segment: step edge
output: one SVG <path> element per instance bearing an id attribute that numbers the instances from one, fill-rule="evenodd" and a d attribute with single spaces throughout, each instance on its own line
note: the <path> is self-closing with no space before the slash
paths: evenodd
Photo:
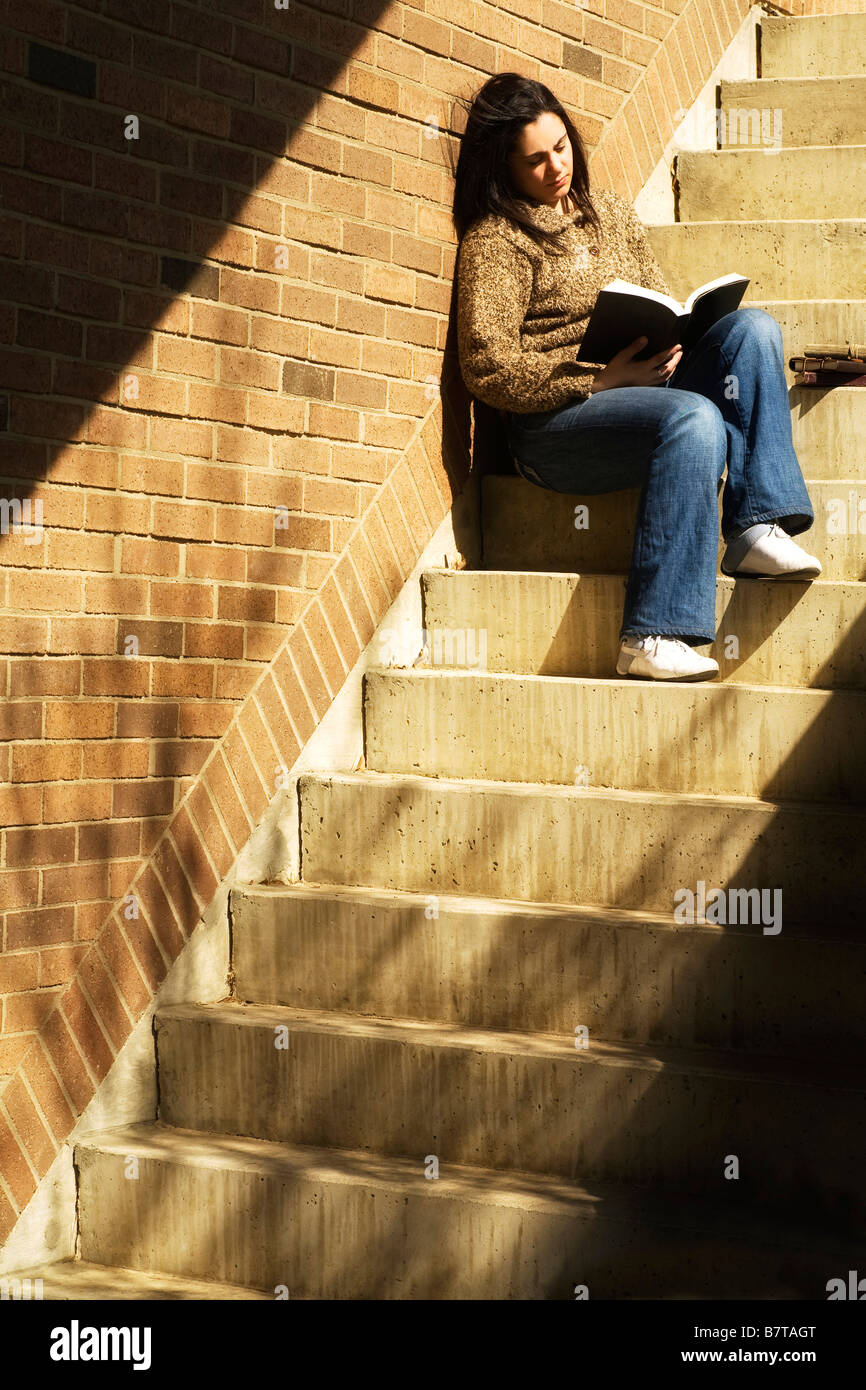
<path id="1" fill-rule="evenodd" d="M 732 1215 L 730 1205 L 698 1194 L 608 1181 L 584 1183 L 526 1170 L 494 1169 L 448 1163 L 447 1170 L 435 1183 L 420 1178 L 418 1161 L 357 1150 L 283 1144 L 271 1141 L 212 1134 L 149 1123 L 120 1127 L 78 1139 L 76 1149 L 97 1157 L 102 1154 L 123 1158 L 139 1149 L 142 1157 L 203 1168 L 214 1167 L 221 1158 L 240 1171 L 266 1172 L 359 1186 L 374 1186 L 388 1193 L 398 1184 L 411 1185 L 416 1193 L 434 1200 L 462 1200 L 492 1206 L 521 1207 L 555 1213 L 596 1214 L 596 1218 L 623 1224 L 652 1218 L 659 1227 L 703 1233 L 717 1221 L 727 1237 L 787 1249 L 799 1249 L 802 1240 L 811 1250 L 825 1240 L 827 1253 L 850 1253 L 851 1247 L 836 1232 L 802 1223 L 792 1227 L 789 1213 L 782 1211 L 768 1221 L 765 1209 L 744 1205 Z M 246 1160 L 236 1152 L 242 1147 L 250 1151 Z M 600 1211 L 605 1203 L 619 1210 Z"/>
<path id="2" fill-rule="evenodd" d="M 168 1005 L 157 1010 L 154 1020 L 158 1038 L 161 1023 L 177 1022 L 210 1023 L 216 1020 L 233 1026 L 269 1030 L 276 1023 L 294 1024 L 298 1031 L 360 1037 L 383 1042 L 403 1041 L 419 1046 L 469 1052 L 477 1049 L 495 1056 L 510 1055 L 548 1060 L 573 1060 L 578 1065 L 630 1068 L 652 1074 L 664 1071 L 677 1075 L 736 1079 L 759 1084 L 804 1087 L 826 1094 L 859 1094 L 866 1100 L 866 1078 L 856 1085 L 853 1066 L 841 1083 L 820 1079 L 817 1065 L 808 1069 L 814 1074 L 803 1077 L 806 1059 L 765 1053 L 683 1047 L 675 1044 L 631 1043 L 595 1038 L 589 1049 L 579 1049 L 570 1035 L 537 1031 L 493 1029 L 399 1016 L 362 1015 L 334 1009 L 312 1009 L 289 1005 L 272 1005 L 234 1000 L 205 1003 Z"/>

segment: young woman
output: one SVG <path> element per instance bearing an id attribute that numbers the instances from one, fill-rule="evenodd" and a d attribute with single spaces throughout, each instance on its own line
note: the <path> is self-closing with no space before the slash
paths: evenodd
<path id="1" fill-rule="evenodd" d="M 510 449 L 520 472 L 537 485 L 568 493 L 591 494 L 642 486 L 616 666 L 618 675 L 670 680 L 702 679 L 718 675 L 718 663 L 693 649 L 714 640 L 719 487 L 727 464 L 722 510 L 723 572 L 727 575 L 806 580 L 821 574 L 821 564 L 791 538 L 811 526 L 815 517 L 793 446 L 780 327 L 772 315 L 748 306 L 722 317 L 684 356 L 681 345 L 635 362 L 646 339 L 637 339 L 606 364 L 579 364 L 576 354 L 599 289 L 616 277 L 669 293 L 638 218 L 628 200 L 606 189 L 591 193 L 582 140 L 558 101 L 545 85 L 509 72 L 487 80 L 470 105 L 455 175 L 454 219 L 458 237 L 458 355 L 469 392 L 503 413 Z"/>

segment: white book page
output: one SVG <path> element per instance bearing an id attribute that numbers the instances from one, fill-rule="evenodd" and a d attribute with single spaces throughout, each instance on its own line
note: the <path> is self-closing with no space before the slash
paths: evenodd
<path id="1" fill-rule="evenodd" d="M 686 308 L 682 304 L 666 294 L 620 279 L 616 279 L 603 287 L 605 291 L 624 292 L 649 299 L 669 307 L 678 314 L 682 314 Z"/>
<path id="2" fill-rule="evenodd" d="M 720 286 L 743 280 L 745 277 L 735 273 L 732 273 L 713 280 L 701 286 L 693 292 L 685 302 L 684 308 L 687 313 L 690 313 L 694 304 L 698 297 Z"/>
<path id="3" fill-rule="evenodd" d="M 690 313 L 698 297 L 721 286 L 744 280 L 743 275 L 732 273 L 707 282 L 696 289 L 683 304 L 668 295 L 621 279 L 617 279 L 604 286 L 604 290 L 624 292 L 649 299 L 667 306 L 680 315 Z"/>

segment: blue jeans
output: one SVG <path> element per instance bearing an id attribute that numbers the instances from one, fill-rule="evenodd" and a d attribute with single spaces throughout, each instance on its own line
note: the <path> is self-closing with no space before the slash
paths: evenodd
<path id="1" fill-rule="evenodd" d="M 715 604 L 718 543 L 718 490 L 727 464 L 722 507 L 722 534 L 725 540 L 754 523 L 777 521 L 793 536 L 807 530 L 814 522 L 814 513 L 794 449 L 780 326 L 766 310 L 743 306 L 719 320 L 684 354 L 668 382 L 658 387 L 615 387 L 547 412 L 503 413 L 508 444 L 521 472 L 535 484 L 570 494 L 599 494 L 641 486 L 620 636 L 658 634 L 681 637 L 695 646 L 715 640 Z"/>

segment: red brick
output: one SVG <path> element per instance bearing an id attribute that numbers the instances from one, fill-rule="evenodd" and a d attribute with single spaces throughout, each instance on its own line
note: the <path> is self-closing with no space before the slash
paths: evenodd
<path id="1" fill-rule="evenodd" d="M 202 839 L 214 864 L 221 881 L 227 874 L 235 857 L 235 853 L 224 832 L 208 790 L 206 782 L 202 778 L 190 793 L 187 804 L 190 815 L 194 818 Z"/>
<path id="2" fill-rule="evenodd" d="M 144 980 L 134 956 L 115 919 L 110 919 L 99 937 L 99 949 L 115 981 L 126 1006 L 134 1020 L 138 1020 L 150 1002 L 152 991 Z"/>
<path id="3" fill-rule="evenodd" d="M 28 1033 L 39 1028 L 48 1012 L 56 1001 L 55 990 L 35 990 L 8 996 L 6 1000 L 4 1027 L 9 1034 Z"/>
<path id="4" fill-rule="evenodd" d="M 19 830 L 6 830 L 6 862 L 8 867 L 68 863 L 75 859 L 75 833 L 72 827 L 29 827 Z"/>
<path id="5" fill-rule="evenodd" d="M 257 767 L 241 737 L 237 724 L 233 725 L 221 743 L 221 750 L 234 776 L 240 790 L 248 817 L 253 825 L 257 824 L 265 810 L 273 794 L 273 788 L 263 782 Z"/>
<path id="6" fill-rule="evenodd" d="M 50 1133 L 58 1144 L 63 1142 L 75 1123 L 75 1117 L 41 1043 L 37 1040 L 28 1052 L 21 1067 L 21 1073 L 33 1092 L 47 1122 Z"/>
<path id="7" fill-rule="evenodd" d="M 332 697 L 307 634 L 302 624 L 298 624 L 289 638 L 287 650 L 303 685 L 310 704 L 318 720 L 322 717 L 330 705 Z M 287 690 L 278 659 L 275 669 L 281 680 L 283 691 Z"/>
<path id="8" fill-rule="evenodd" d="M 23 912 L 8 912 L 6 919 L 6 949 L 12 951 L 39 946 L 71 942 L 73 938 L 73 908 L 65 904 L 58 907 L 41 908 L 35 907 Z M 30 899 L 35 898 L 36 886 L 36 875 L 30 877 L 31 884 Z"/>
<path id="9" fill-rule="evenodd" d="M 204 904 L 197 901 L 178 857 L 176 849 L 168 834 L 162 837 L 152 857 L 152 863 L 161 878 L 177 919 L 180 924 L 185 936 L 189 936 L 199 921 Z"/>
<path id="10" fill-rule="evenodd" d="M 303 615 L 302 624 L 325 676 L 332 698 L 342 686 L 348 670 L 347 664 L 343 659 L 335 643 L 326 621 L 324 611 L 320 603 L 317 599 L 307 607 Z"/>
<path id="11" fill-rule="evenodd" d="M 42 819 L 42 801 L 43 791 L 41 787 L 0 787 L 0 823 L 9 826 L 19 826 L 30 825 Z"/>
<path id="12" fill-rule="evenodd" d="M 89 1102 L 94 1092 L 94 1083 L 80 1056 L 72 1034 L 63 1013 L 55 1008 L 49 1015 L 41 1031 L 41 1041 L 49 1054 L 77 1113 L 80 1114 Z"/>
<path id="13" fill-rule="evenodd" d="M 171 828 L 171 835 L 194 890 L 200 901 L 206 905 L 210 903 L 219 885 L 219 881 L 208 858 L 206 849 L 199 828 L 191 821 L 186 805 L 181 805 L 176 812 Z"/>
<path id="14" fill-rule="evenodd" d="M 9 694 L 13 697 L 35 695 L 73 695 L 81 692 L 82 661 L 77 656 L 68 660 L 55 660 L 43 658 L 37 660 L 15 661 L 11 663 L 11 678 Z M 6 824 L 15 823 L 24 824 L 30 817 L 10 821 L 10 811 L 6 809 L 9 803 L 4 803 L 4 790 L 0 787 L 0 818 Z M 23 791 L 13 793 L 16 797 L 25 795 Z"/>
<path id="15" fill-rule="evenodd" d="M 395 554 L 387 528 L 383 522 L 379 507 L 371 507 L 364 516 L 363 525 L 364 536 L 373 554 L 384 585 L 391 601 L 396 597 L 403 585 L 406 574 L 401 568 Z"/>
<path id="16" fill-rule="evenodd" d="M 87 949 L 86 943 L 78 944 L 47 949 L 39 951 L 40 983 L 42 987 L 57 985 L 66 986 L 74 976 L 79 962 Z"/>
<path id="17" fill-rule="evenodd" d="M 214 657 L 221 660 L 242 658 L 244 654 L 244 632 L 242 627 L 208 622 L 199 624 L 188 622 L 184 624 L 184 657 Z M 219 737 L 226 730 L 222 727 L 219 731 Z"/>
<path id="18" fill-rule="evenodd" d="M 270 676 L 290 714 L 293 726 L 297 732 L 302 748 L 314 730 L 317 723 L 298 677 L 298 673 L 286 646 L 276 658 Z"/>
<path id="19" fill-rule="evenodd" d="M 203 771 L 203 782 L 209 791 L 227 827 L 234 853 L 239 853 L 249 837 L 253 824 L 230 776 L 228 766 L 221 752 L 218 748 Z"/>
<path id="20" fill-rule="evenodd" d="M 0 994 L 35 988 L 39 982 L 39 952 L 32 949 L 11 954 L 7 952 L 0 956 Z"/>
<path id="21" fill-rule="evenodd" d="M 88 995 L 92 1006 L 112 1043 L 115 1052 L 120 1049 L 128 1037 L 131 1030 L 131 1023 L 123 1004 L 118 988 L 112 980 L 96 945 L 93 945 L 80 964 L 78 974 L 78 979 Z"/>
<path id="22" fill-rule="evenodd" d="M 349 615 L 346 604 L 332 573 L 321 589 L 319 600 L 334 637 L 335 644 L 347 668 L 352 666 L 360 653 L 361 647 Z"/>
<path id="23" fill-rule="evenodd" d="M 76 1040 L 86 1062 L 98 1083 L 102 1081 L 109 1069 L 114 1056 L 78 980 L 74 980 L 63 996 L 61 1003 L 64 1018 Z"/>
<path id="24" fill-rule="evenodd" d="M 135 881 L 130 891 L 135 895 L 143 910 L 154 936 L 161 946 L 170 963 L 176 959 L 184 944 L 184 935 L 174 910 L 152 865 L 148 864 Z"/>
<path id="25" fill-rule="evenodd" d="M 344 602 L 359 636 L 362 645 L 366 646 L 373 636 L 376 624 L 364 591 L 347 552 L 336 566 L 335 574 Z"/>
<path id="26" fill-rule="evenodd" d="M 29 1164 L 24 1150 L 10 1127 L 7 1116 L 0 1108 L 0 1171 L 20 1211 L 24 1208 L 36 1189 L 37 1179 Z"/>
<path id="27" fill-rule="evenodd" d="M 149 991 L 153 994 L 167 974 L 167 965 L 156 939 L 148 923 L 143 917 L 127 918 L 124 910 L 118 909 L 118 915 L 122 922 L 122 928 L 137 964 L 148 985 Z"/>
<path id="28" fill-rule="evenodd" d="M 41 1176 L 48 1170 L 56 1155 L 58 1145 L 50 1134 L 21 1078 L 20 1070 L 5 1088 L 3 1094 L 3 1105 L 18 1135 L 31 1164 Z"/>
<path id="29" fill-rule="evenodd" d="M 11 1233 L 17 1221 L 18 1214 L 8 1200 L 2 1188 L 0 1188 L 0 1248 L 4 1244 L 7 1238 Z M 0 1151 L 0 1169 L 2 1169 L 2 1151 Z"/>

